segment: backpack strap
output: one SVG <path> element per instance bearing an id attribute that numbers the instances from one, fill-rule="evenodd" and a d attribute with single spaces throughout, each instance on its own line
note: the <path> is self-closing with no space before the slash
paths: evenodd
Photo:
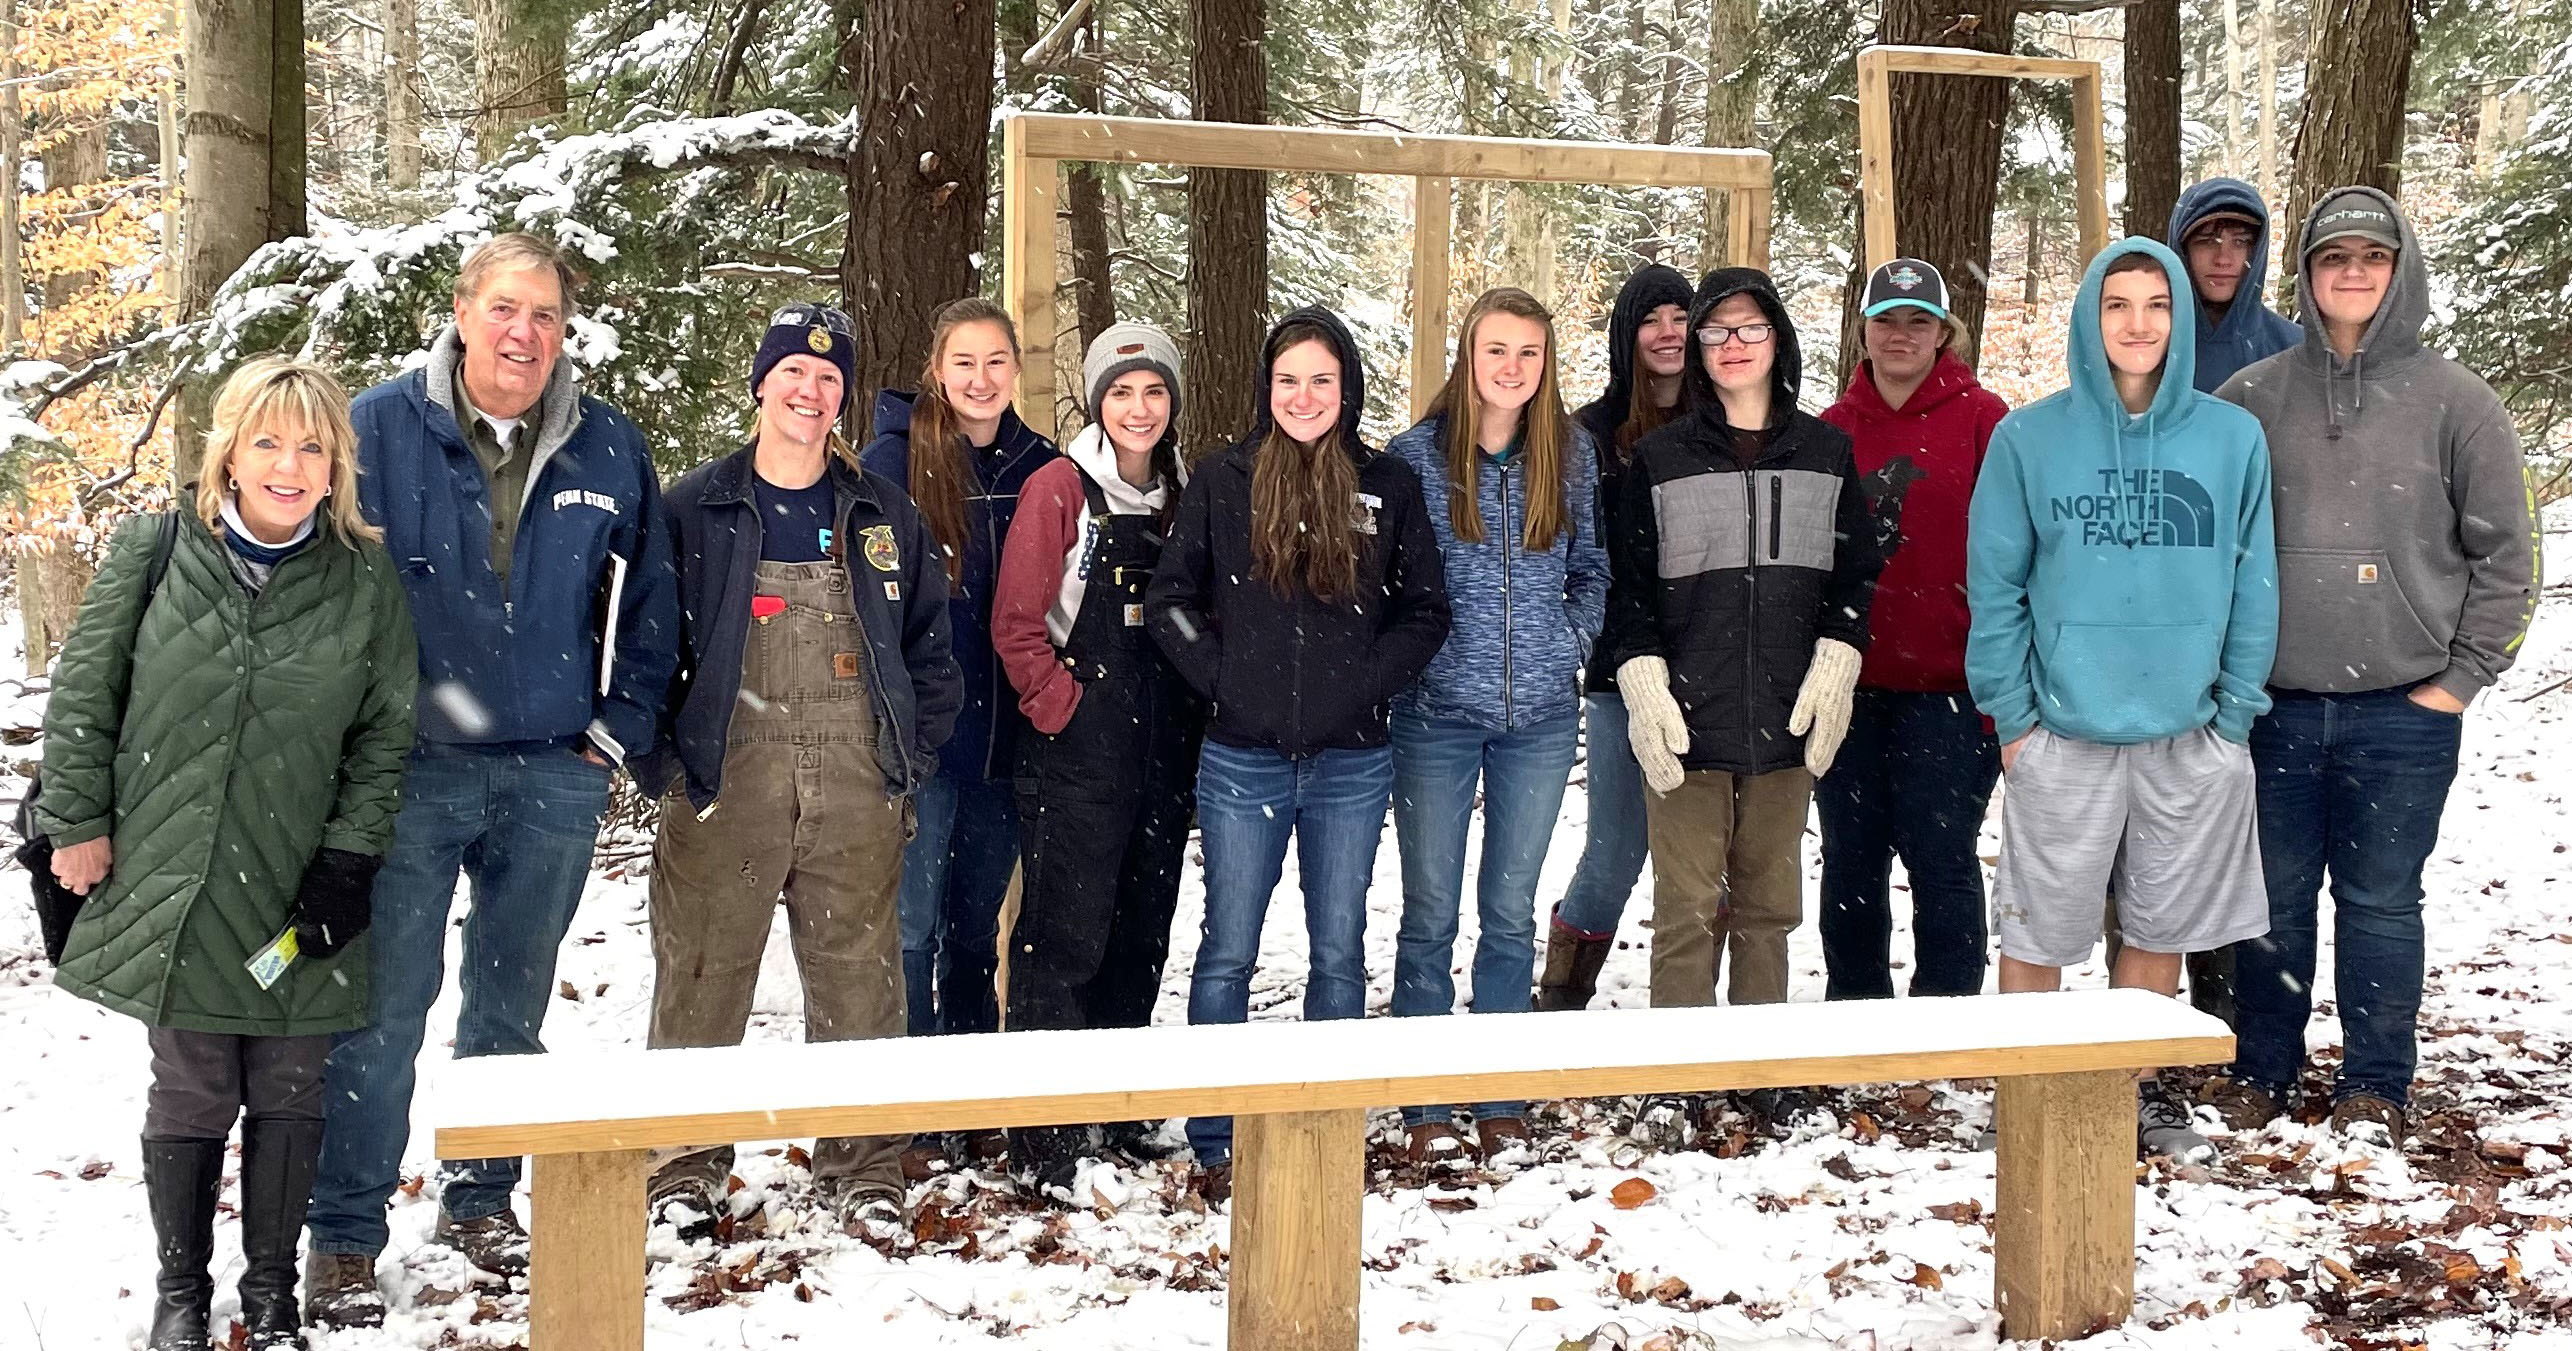
<path id="1" fill-rule="evenodd" d="M 179 532 L 179 509 L 174 506 L 162 512 L 157 533 L 154 551 L 141 593 L 143 606 L 147 608 L 168 570 Z"/>

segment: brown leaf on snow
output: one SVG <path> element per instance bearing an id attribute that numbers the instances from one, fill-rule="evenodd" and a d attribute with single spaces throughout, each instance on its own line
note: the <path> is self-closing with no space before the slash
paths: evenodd
<path id="1" fill-rule="evenodd" d="M 1862 1143 L 1874 1144 L 1881 1135 L 1881 1128 L 1874 1118 L 1865 1112 L 1859 1111 L 1852 1114 L 1850 1125 L 1855 1137 Z"/>
<path id="2" fill-rule="evenodd" d="M 1937 1270 L 1924 1263 L 1915 1262 L 1913 1272 L 1901 1279 L 1920 1288 L 1934 1291 L 1943 1289 L 1943 1279 Z"/>
<path id="3" fill-rule="evenodd" d="M 1634 1274 L 1630 1271 L 1619 1271 L 1614 1282 L 1618 1295 L 1629 1302 L 1637 1297 L 1637 1282 Z"/>
<path id="4" fill-rule="evenodd" d="M 2343 1287 L 2355 1286 L 2358 1282 L 2358 1277 L 2347 1266 L 2332 1258 L 2326 1256 L 2319 1259 L 2319 1266 Z"/>
<path id="5" fill-rule="evenodd" d="M 1685 1299 L 1691 1294 L 1691 1288 L 1685 1280 L 1675 1276 L 1669 1276 L 1657 1283 L 1649 1293 L 1653 1300 L 1666 1304 Z"/>
<path id="6" fill-rule="evenodd" d="M 78 1175 L 83 1180 L 98 1180 L 107 1176 L 112 1170 L 112 1165 L 103 1160 L 94 1160 L 82 1168 Z"/>
<path id="7" fill-rule="evenodd" d="M 398 1185 L 397 1190 L 407 1197 L 417 1198 L 424 1187 L 425 1174 L 415 1174 L 406 1178 Z"/>
<path id="8" fill-rule="evenodd" d="M 1983 1209 L 1978 1199 L 1968 1199 L 1960 1202 L 1930 1206 L 1927 1211 L 1932 1217 L 1960 1224 L 1977 1224 L 1983 1217 Z"/>
<path id="9" fill-rule="evenodd" d="M 2444 1256 L 2444 1273 L 2448 1284 L 2456 1286 L 2470 1285 L 2480 1278 L 2483 1269 L 2471 1255 L 2455 1251 Z"/>
<path id="10" fill-rule="evenodd" d="M 2260 1258 L 2244 1271 L 2246 1278 L 2253 1281 L 2285 1280 L 2290 1272 L 2284 1263 L 2274 1258 Z"/>
<path id="11" fill-rule="evenodd" d="M 1414 1320 L 1401 1324 L 1398 1331 L 1405 1334 L 1416 1332 L 1436 1332 L 1437 1325 L 1433 1322 L 1425 1320 Z"/>
<path id="12" fill-rule="evenodd" d="M 1530 1306 L 1532 1310 L 1542 1312 L 1550 1312 L 1559 1310 L 1560 1306 L 1559 1302 L 1551 1298 L 1539 1296 L 1531 1299 Z"/>
<path id="13" fill-rule="evenodd" d="M 564 1001 L 579 1002 L 582 997 L 577 987 L 568 980 L 560 980 L 558 984 L 558 994 Z"/>
<path id="14" fill-rule="evenodd" d="M 798 1145 L 788 1145 L 784 1156 L 787 1163 L 796 1167 L 809 1169 L 811 1165 L 810 1153 Z"/>
<path id="15" fill-rule="evenodd" d="M 1638 1208 L 1657 1197 L 1657 1188 L 1648 1180 L 1638 1177 L 1631 1177 L 1617 1184 L 1610 1192 L 1611 1203 L 1618 1209 L 1631 1210 Z"/>

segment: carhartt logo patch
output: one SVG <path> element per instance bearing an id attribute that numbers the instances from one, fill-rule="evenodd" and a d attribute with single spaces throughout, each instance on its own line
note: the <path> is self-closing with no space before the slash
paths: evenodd
<path id="1" fill-rule="evenodd" d="M 858 654 L 852 651 L 847 652 L 837 652 L 833 654 L 833 678 L 844 680 L 857 678 L 860 672 Z"/>
<path id="2" fill-rule="evenodd" d="M 883 590 L 887 600 L 898 603 L 901 598 L 901 590 L 899 581 L 888 581 L 883 583 Z"/>
<path id="3" fill-rule="evenodd" d="M 1140 626 L 1144 623 L 1143 608 L 1140 603 L 1130 603 L 1123 606 L 1124 616 L 1124 624 L 1129 627 Z"/>
<path id="4" fill-rule="evenodd" d="M 1133 343 L 1120 346 L 1116 351 L 1118 356 L 1131 356 L 1141 354 L 1146 350 L 1143 343 Z"/>
<path id="5" fill-rule="evenodd" d="M 2380 583 L 2381 578 L 2379 565 L 2372 563 L 2361 563 L 2357 569 L 2357 580 L 2360 585 Z"/>

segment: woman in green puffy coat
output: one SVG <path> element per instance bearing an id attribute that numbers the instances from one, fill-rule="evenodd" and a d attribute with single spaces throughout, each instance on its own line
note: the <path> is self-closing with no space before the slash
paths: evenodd
<path id="1" fill-rule="evenodd" d="M 393 564 L 357 513 L 355 447 L 345 392 L 319 366 L 264 357 L 243 365 L 218 396 L 192 510 L 129 521 L 115 536 L 56 665 L 35 823 L 53 840 L 56 881 L 86 899 L 69 935 L 56 984 L 148 1024 L 153 1072 L 141 1149 L 160 1266 L 149 1344 L 153 1351 L 205 1351 L 209 1343 L 211 1236 L 227 1136 L 243 1112 L 241 1316 L 251 1347 L 302 1347 L 295 1257 L 322 1133 L 321 1081 L 331 1036 L 370 1019 L 366 955 L 348 951 L 368 922 L 370 881 L 389 842 L 414 721 L 417 641 Z"/>

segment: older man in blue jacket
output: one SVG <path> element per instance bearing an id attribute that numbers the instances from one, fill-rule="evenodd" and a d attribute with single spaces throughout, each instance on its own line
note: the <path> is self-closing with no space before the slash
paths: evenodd
<path id="1" fill-rule="evenodd" d="M 485 242 L 466 259 L 454 293 L 454 322 L 435 339 L 426 365 L 364 393 L 351 409 L 361 451 L 361 506 L 401 570 L 421 649 L 418 729 L 392 848 L 373 890 L 373 1027 L 341 1038 L 327 1064 L 325 1145 L 311 1205 L 307 1317 L 319 1326 L 375 1326 L 384 1316 L 373 1265 L 390 1238 L 384 1207 L 400 1179 L 419 1049 L 441 982 L 450 911 L 460 871 L 473 891 L 464 927 L 456 1056 L 539 1053 L 558 951 L 580 897 L 615 766 L 650 749 L 678 648 L 680 618 L 657 479 L 643 437 L 629 420 L 578 390 L 578 371 L 561 353 L 574 310 L 570 267 L 549 242 L 514 233 Z M 479 1268 L 506 1276 L 526 1270 L 527 1235 L 509 1208 L 521 1161 L 509 1157 L 458 1163 L 442 1190 L 437 1236 Z"/>

